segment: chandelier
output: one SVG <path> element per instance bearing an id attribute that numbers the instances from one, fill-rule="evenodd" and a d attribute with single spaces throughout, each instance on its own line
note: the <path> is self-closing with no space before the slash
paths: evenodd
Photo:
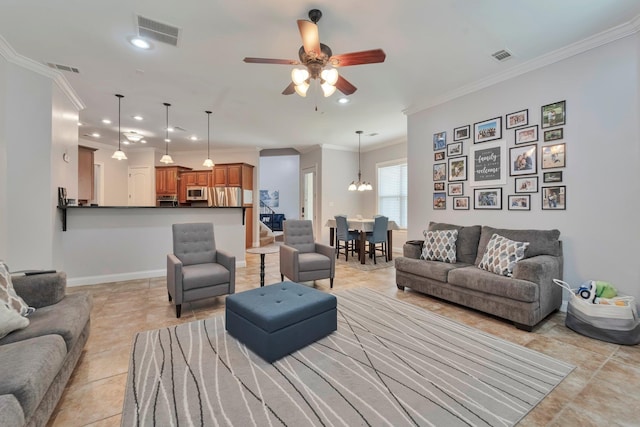
<path id="1" fill-rule="evenodd" d="M 367 191 L 372 190 L 372 185 L 368 182 L 362 181 L 361 176 L 360 164 L 361 150 L 361 134 L 364 132 L 360 130 L 355 132 L 358 134 L 358 179 L 356 183 L 356 181 L 352 181 L 348 188 L 349 191 Z"/>

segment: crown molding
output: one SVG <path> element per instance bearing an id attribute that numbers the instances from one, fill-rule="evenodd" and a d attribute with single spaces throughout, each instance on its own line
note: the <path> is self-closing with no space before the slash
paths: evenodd
<path id="1" fill-rule="evenodd" d="M 16 65 L 44 76 L 53 80 L 61 91 L 64 93 L 77 110 L 81 110 L 85 108 L 84 104 L 62 73 L 47 66 L 17 53 L 9 43 L 0 35 L 0 55 L 8 61 Z"/>
<path id="2" fill-rule="evenodd" d="M 421 103 L 403 110 L 404 115 L 408 115 L 443 104 L 454 99 L 467 95 L 521 75 L 544 67 L 607 44 L 632 35 L 640 31 L 640 14 L 630 21 L 561 48 L 513 67 L 507 70 L 458 88 L 446 94 L 428 99 Z"/>
<path id="3" fill-rule="evenodd" d="M 367 147 L 362 149 L 362 152 L 365 153 L 397 145 L 402 144 L 407 144 L 407 140 L 406 136 L 401 138 L 397 139 L 370 145 Z"/>

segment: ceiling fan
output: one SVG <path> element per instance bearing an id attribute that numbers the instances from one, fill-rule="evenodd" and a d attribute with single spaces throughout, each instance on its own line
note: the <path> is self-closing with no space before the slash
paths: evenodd
<path id="1" fill-rule="evenodd" d="M 295 68 L 292 72 L 292 82 L 283 90 L 282 95 L 289 95 L 295 92 L 304 97 L 309 89 L 311 79 L 319 79 L 325 97 L 330 96 L 337 89 L 345 95 L 350 95 L 358 89 L 343 77 L 339 75 L 336 68 L 357 65 L 384 62 L 386 55 L 382 49 L 378 49 L 334 55 L 330 47 L 319 42 L 318 28 L 317 23 L 323 15 L 319 9 L 313 9 L 308 12 L 310 20 L 298 20 L 297 22 L 303 43 L 298 52 L 299 60 L 244 57 L 244 63 L 255 63 L 291 65 L 303 65 L 307 68 Z"/>

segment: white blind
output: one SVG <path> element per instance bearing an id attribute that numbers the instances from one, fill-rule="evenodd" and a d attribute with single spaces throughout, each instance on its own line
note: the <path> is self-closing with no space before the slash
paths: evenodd
<path id="1" fill-rule="evenodd" d="M 378 178 L 377 188 L 378 196 L 378 213 L 386 216 L 397 223 L 400 228 L 407 228 L 407 162 L 397 164 L 378 166 L 377 170 Z"/>

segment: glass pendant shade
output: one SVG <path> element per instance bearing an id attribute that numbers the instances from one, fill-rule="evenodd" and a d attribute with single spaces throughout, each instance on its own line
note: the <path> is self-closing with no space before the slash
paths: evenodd
<path id="1" fill-rule="evenodd" d="M 115 95 L 118 99 L 118 151 L 117 149 L 111 157 L 118 160 L 126 160 L 127 158 L 125 153 L 121 149 L 121 100 L 124 96 L 120 94 Z"/>
<path id="2" fill-rule="evenodd" d="M 215 166 L 214 162 L 209 158 L 208 158 L 204 161 L 203 165 L 204 167 L 208 167 L 210 168 Z"/>
<path id="3" fill-rule="evenodd" d="M 321 72 L 321 76 L 322 80 L 329 85 L 333 86 L 337 83 L 339 75 L 337 70 L 334 68 L 330 69 L 326 69 Z"/>
<path id="4" fill-rule="evenodd" d="M 299 85 L 305 82 L 309 78 L 309 74 L 308 70 L 304 69 L 293 68 L 291 75 L 292 79 L 292 80 L 295 85 Z"/>
<path id="5" fill-rule="evenodd" d="M 309 83 L 303 82 L 303 83 L 296 85 L 294 88 L 297 94 L 301 96 L 302 97 L 306 97 L 307 92 L 310 86 Z"/>
<path id="6" fill-rule="evenodd" d="M 336 87 L 331 85 L 327 83 L 322 83 L 321 86 L 324 96 L 324 97 L 328 97 L 332 95 L 336 90 Z"/>
<path id="7" fill-rule="evenodd" d="M 171 156 L 167 154 L 164 154 L 160 160 L 161 163 L 170 164 L 174 163 L 174 162 Z"/>

